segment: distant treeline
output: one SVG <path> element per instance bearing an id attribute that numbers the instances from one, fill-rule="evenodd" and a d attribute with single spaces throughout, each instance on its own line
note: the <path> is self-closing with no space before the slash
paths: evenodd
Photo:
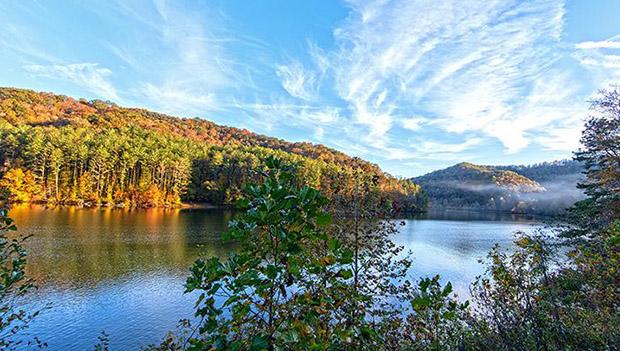
<path id="1" fill-rule="evenodd" d="M 325 195 L 353 195 L 362 183 L 370 186 L 365 190 L 378 193 L 386 204 L 400 211 L 417 211 L 425 209 L 426 201 L 419 186 L 407 180 L 398 179 L 382 172 L 378 166 L 325 147 L 308 143 L 292 143 L 255 134 L 245 130 L 221 126 L 202 119 L 181 119 L 138 109 L 123 108 L 108 102 L 77 100 L 65 96 L 8 88 L 0 88 L 0 186 L 10 201 L 88 205 L 157 206 L 173 206 L 185 202 L 206 202 L 217 205 L 233 205 L 246 183 L 256 181 L 265 167 L 265 160 L 272 155 L 296 166 L 296 176 L 306 184 L 321 190 Z"/>
<path id="2" fill-rule="evenodd" d="M 575 178 L 576 182 L 584 179 L 584 167 L 583 163 L 576 160 L 557 160 L 559 161 L 545 162 L 529 165 L 520 165 L 494 166 L 495 169 L 512 171 L 538 182 L 544 185 L 549 184 L 555 181 L 559 178 L 567 177 L 568 178 Z"/>

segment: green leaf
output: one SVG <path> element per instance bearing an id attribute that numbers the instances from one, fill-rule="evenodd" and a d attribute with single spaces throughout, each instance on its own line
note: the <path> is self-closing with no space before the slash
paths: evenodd
<path id="1" fill-rule="evenodd" d="M 268 346 L 269 346 L 268 339 L 266 336 L 258 335 L 253 338 L 252 343 L 250 346 L 249 350 L 252 351 L 258 351 L 267 350 Z"/>
<path id="2" fill-rule="evenodd" d="M 428 291 L 427 290 L 431 283 L 431 280 L 428 278 L 423 278 L 419 283 L 419 287 L 422 292 Z"/>
<path id="3" fill-rule="evenodd" d="M 364 338 L 369 338 L 377 335 L 376 331 L 368 326 L 364 325 L 360 328 L 361 333 Z"/>
<path id="4" fill-rule="evenodd" d="M 346 249 L 345 251 L 344 249 L 338 260 L 339 263 L 342 264 L 349 264 L 353 262 L 353 258 L 354 254 L 352 250 L 348 249 Z"/>
<path id="5" fill-rule="evenodd" d="M 446 311 L 443 315 L 444 318 L 448 320 L 452 320 L 456 318 L 456 313 L 453 311 Z"/>
<path id="6" fill-rule="evenodd" d="M 316 216 L 316 222 L 318 226 L 322 227 L 327 225 L 331 223 L 332 222 L 332 218 L 330 214 L 325 212 L 321 212 L 323 213 L 318 213 Z"/>
<path id="7" fill-rule="evenodd" d="M 248 199 L 244 198 L 241 198 L 237 200 L 235 206 L 236 204 L 236 208 L 241 209 L 245 209 L 249 207 L 250 202 Z"/>
<path id="8" fill-rule="evenodd" d="M 221 287 L 221 284 L 219 283 L 217 283 L 213 285 L 207 292 L 208 295 L 212 295 L 216 293 Z"/>
<path id="9" fill-rule="evenodd" d="M 426 309 L 430 306 L 431 302 L 430 298 L 426 296 L 421 296 L 414 298 L 411 302 L 412 308 L 416 311 L 422 311 Z"/>
<path id="10" fill-rule="evenodd" d="M 267 266 L 265 270 L 265 273 L 269 279 L 273 279 L 272 280 L 276 278 L 279 271 L 279 269 L 275 266 L 271 264 Z"/>
<path id="11" fill-rule="evenodd" d="M 453 288 L 451 282 L 448 282 L 443 291 L 443 296 L 448 296 L 453 290 Z"/>
<path id="12" fill-rule="evenodd" d="M 331 252 L 338 250 L 340 247 L 340 242 L 338 239 L 334 238 L 333 238 L 328 241 L 328 247 Z"/>

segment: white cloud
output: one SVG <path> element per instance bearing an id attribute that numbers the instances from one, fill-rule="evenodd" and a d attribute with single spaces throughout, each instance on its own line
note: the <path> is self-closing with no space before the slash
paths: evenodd
<path id="1" fill-rule="evenodd" d="M 604 70 L 609 79 L 620 61 L 610 49 L 616 48 L 614 37 L 602 42 L 575 44 L 576 50 L 589 50 L 579 61 L 571 61 L 574 54 L 562 40 L 565 10 L 563 1 L 551 0 L 524 1 L 510 0 L 473 1 L 389 0 L 378 1 L 352 0 L 347 2 L 351 10 L 350 14 L 334 32 L 335 49 L 328 51 L 309 43 L 309 54 L 314 66 L 302 66 L 297 60 L 286 66 L 279 66 L 277 73 L 289 95 L 310 102 L 325 98 L 324 91 L 317 88 L 319 81 L 329 81 L 334 93 L 345 105 L 338 113 L 342 136 L 329 142 L 361 155 L 381 159 L 406 160 L 428 158 L 447 160 L 469 157 L 468 151 L 494 139 L 502 143 L 506 153 L 517 153 L 534 144 L 547 150 L 573 150 L 587 112 L 587 97 L 592 91 L 604 86 L 602 79 L 583 80 L 578 70 Z M 403 144 L 402 133 L 396 133 L 395 127 L 414 132 L 415 140 Z M 455 143 L 437 142 L 444 139 L 464 141 Z M 322 136 L 330 133 L 322 129 L 316 133 Z M 297 117 L 311 123 L 313 118 Z"/>
<path id="2" fill-rule="evenodd" d="M 334 124 L 338 122 L 340 118 L 340 113 L 338 109 L 334 108 L 323 108 L 317 109 L 307 108 L 303 108 L 299 113 L 301 118 L 318 123 L 324 125 Z"/>
<path id="3" fill-rule="evenodd" d="M 117 46 L 110 43 L 103 44 L 107 47 L 108 51 L 109 50 L 122 61 L 133 69 L 136 70 L 140 70 L 142 69 L 140 61 L 133 55 L 129 49 Z"/>
<path id="4" fill-rule="evenodd" d="M 323 51 L 317 44 L 313 42 L 309 42 L 308 44 L 310 56 L 318 68 L 320 73 L 321 77 L 324 76 L 327 71 L 330 67 L 330 63 L 329 59 L 328 54 Z"/>
<path id="5" fill-rule="evenodd" d="M 429 153 L 430 154 L 434 154 L 447 153 L 451 154 L 456 153 L 460 153 L 469 149 L 482 143 L 483 139 L 475 137 L 468 139 L 461 143 L 445 143 L 429 141 L 424 142 L 419 145 L 414 145 L 414 147 L 420 151 Z"/>
<path id="6" fill-rule="evenodd" d="M 334 76 L 336 93 L 348 106 L 352 121 L 365 129 L 355 129 L 358 141 L 380 150 L 394 150 L 397 142 L 391 132 L 395 126 L 418 132 L 424 123 L 446 133 L 468 133 L 480 136 L 464 146 L 470 146 L 487 136 L 499 139 L 509 153 L 518 152 L 533 142 L 543 140 L 535 137 L 539 130 L 556 125 L 566 118 L 567 102 L 580 98 L 574 94 L 560 94 L 561 98 L 551 98 L 544 94 L 556 94 L 562 91 L 540 92 L 536 85 L 550 79 L 549 69 L 563 56 L 561 40 L 565 13 L 563 1 L 545 0 L 526 2 L 507 0 L 495 0 L 486 2 L 389 0 L 377 2 L 361 0 L 348 2 L 352 11 L 345 23 L 333 32 L 339 49 L 331 52 L 321 52 L 321 58 L 329 57 L 329 64 L 322 63 Z M 412 109 L 433 117 L 426 121 L 409 117 Z M 460 147 L 449 145 L 443 150 L 456 153 L 463 151 Z"/>
<path id="7" fill-rule="evenodd" d="M 578 50 L 576 56 L 578 61 L 584 66 L 599 76 L 599 81 L 605 82 L 603 84 L 617 83 L 617 80 L 620 79 L 620 35 L 603 41 L 595 42 L 583 42 L 576 45 Z"/>
<path id="8" fill-rule="evenodd" d="M 298 61 L 278 68 L 278 75 L 289 95 L 309 102 L 326 101 L 325 88 L 329 86 L 344 105 L 338 115 L 340 135 L 327 128 L 314 129 L 316 133 L 333 145 L 356 155 L 377 159 L 410 161 L 424 159 L 447 161 L 471 158 L 470 151 L 495 140 L 502 144 L 504 153 L 513 154 L 533 150 L 547 150 L 567 153 L 577 148 L 591 93 L 620 78 L 620 36 L 597 42 L 568 44 L 562 41 L 565 22 L 564 1 L 550 0 L 527 1 L 507 0 L 474 1 L 388 0 L 378 1 L 352 0 L 347 2 L 351 10 L 350 15 L 334 30 L 335 50 L 325 50 L 312 43 L 308 46 L 313 65 L 302 66 Z M 402 139 L 404 129 L 412 136 L 407 142 Z M 322 89 L 317 89 L 318 81 L 327 81 Z M 501 150 L 488 149 L 499 158 Z M 312 118 L 303 118 L 310 125 Z M 446 139 L 460 142 L 439 142 Z"/>
<path id="9" fill-rule="evenodd" d="M 235 103 L 233 107 L 244 112 L 255 127 L 253 129 L 262 127 L 263 130 L 270 131 L 278 127 L 283 128 L 297 127 L 310 130 L 313 130 L 313 136 L 316 141 L 322 140 L 326 134 L 337 137 L 333 132 L 342 130 L 334 127 L 343 123 L 340 109 L 335 107 L 327 106 L 321 106 L 319 107 L 306 104 L 296 104 L 272 101 L 268 103 L 259 102 L 253 103 Z"/>
<path id="10" fill-rule="evenodd" d="M 543 135 L 539 136 L 537 141 L 544 146 L 546 150 L 556 151 L 575 150 L 579 147 L 579 141 L 581 134 L 580 128 L 574 128 L 569 126 L 567 127 L 560 127 L 547 130 Z"/>
<path id="11" fill-rule="evenodd" d="M 159 108 L 169 113 L 197 114 L 209 110 L 215 110 L 219 108 L 214 94 L 206 92 L 202 93 L 194 91 L 184 90 L 174 87 L 158 86 L 148 83 L 141 85 L 138 93 L 144 96 L 149 100 L 154 102 Z"/>
<path id="12" fill-rule="evenodd" d="M 303 66 L 297 61 L 295 61 L 287 65 L 278 65 L 276 69 L 276 74 L 282 81 L 282 86 L 291 96 L 309 101 L 314 99 L 316 96 L 318 87 L 317 76 L 314 72 L 305 70 Z"/>
<path id="13" fill-rule="evenodd" d="M 402 127 L 408 130 L 413 131 L 418 131 L 422 129 L 422 125 L 427 122 L 427 120 L 423 118 L 404 118 L 400 120 Z"/>
<path id="14" fill-rule="evenodd" d="M 0 16 L 0 46 L 3 50 L 3 55 L 13 55 L 27 61 L 34 59 L 38 61 L 54 62 L 59 61 L 55 56 L 35 45 L 32 41 L 33 34 L 31 33 L 31 29 L 26 26 L 19 26 L 4 20 Z M 0 11 L 5 10 L 0 7 Z M 6 10 L 8 14 L 10 10 Z"/>
<path id="15" fill-rule="evenodd" d="M 578 49 L 620 49 L 620 40 L 618 41 L 609 40 L 606 40 L 602 41 L 588 41 L 579 43 L 574 46 Z M 616 39 L 620 39 L 620 38 L 616 37 Z"/>
<path id="16" fill-rule="evenodd" d="M 112 73 L 111 69 L 101 67 L 96 63 L 76 63 L 72 64 L 38 65 L 28 65 L 23 67 L 28 71 L 33 74 L 50 78 L 59 78 L 67 80 L 77 85 L 86 89 L 100 97 L 117 103 L 121 100 L 115 88 L 108 78 Z"/>
<path id="17" fill-rule="evenodd" d="M 193 114 L 220 108 L 224 103 L 218 99 L 222 92 L 252 84 L 244 67 L 236 62 L 227 51 L 226 45 L 231 39 L 225 31 L 220 14 L 212 9 L 201 4 L 191 5 L 161 0 L 155 0 L 147 2 L 133 2 L 117 1 L 115 8 L 124 19 L 139 24 L 133 28 L 134 33 L 128 33 L 127 40 L 105 45 L 108 50 L 129 66 L 131 70 L 139 75 L 139 80 L 132 91 L 144 103 L 153 108 L 163 108 L 168 113 Z"/>

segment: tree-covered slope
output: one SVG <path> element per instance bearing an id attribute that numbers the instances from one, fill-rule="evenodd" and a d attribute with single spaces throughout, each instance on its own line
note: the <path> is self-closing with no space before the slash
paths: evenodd
<path id="1" fill-rule="evenodd" d="M 470 188 L 478 188 L 495 187 L 508 190 L 523 192 L 535 192 L 544 191 L 541 185 L 534 181 L 513 171 L 505 170 L 501 170 L 494 167 L 477 165 L 470 163 L 464 162 L 442 170 L 435 171 L 415 179 L 421 182 L 437 182 Z"/>
<path id="2" fill-rule="evenodd" d="M 575 187 L 580 176 L 581 165 L 573 161 L 558 161 L 528 166 L 485 166 L 468 163 L 460 163 L 454 166 L 415 178 L 413 180 L 421 185 L 429 197 L 431 204 L 436 207 L 452 207 L 517 212 L 518 213 L 536 213 L 551 214 L 561 212 L 584 195 Z"/>
<path id="3" fill-rule="evenodd" d="M 530 165 L 520 165 L 494 166 L 495 169 L 502 170 L 509 170 L 520 174 L 542 184 L 550 184 L 557 181 L 559 179 L 574 179 L 574 184 L 584 179 L 584 167 L 581 162 L 573 160 L 557 160 L 559 161 L 546 162 Z"/>
<path id="4" fill-rule="evenodd" d="M 178 118 L 141 109 L 124 108 L 108 102 L 77 100 L 67 96 L 10 88 L 0 88 L 0 185 L 12 201 L 36 201 L 60 203 L 159 206 L 177 204 L 181 201 L 206 202 L 217 204 L 229 204 L 235 201 L 242 187 L 264 169 L 264 160 L 271 155 L 295 165 L 297 173 L 304 182 L 323 191 L 327 195 L 352 195 L 357 184 L 363 182 L 370 185 L 369 190 L 380 194 L 382 199 L 399 210 L 421 210 L 425 205 L 420 187 L 407 180 L 398 179 L 385 173 L 376 165 L 323 146 L 309 143 L 293 143 L 253 133 L 243 129 L 221 126 L 207 120 L 195 118 Z"/>

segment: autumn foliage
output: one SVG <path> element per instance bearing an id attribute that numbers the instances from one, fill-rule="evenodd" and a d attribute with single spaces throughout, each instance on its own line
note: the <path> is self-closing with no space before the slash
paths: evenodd
<path id="1" fill-rule="evenodd" d="M 227 205 L 235 202 L 245 184 L 256 180 L 259 173 L 265 169 L 265 160 L 269 157 L 277 157 L 296 165 L 297 175 L 303 182 L 320 190 L 328 197 L 338 194 L 350 193 L 360 172 L 373 177 L 375 185 L 371 191 L 381 192 L 385 202 L 400 210 L 413 211 L 424 209 L 425 202 L 419 187 L 407 180 L 398 179 L 382 172 L 378 166 L 320 145 L 305 143 L 293 143 L 252 133 L 246 130 L 217 125 L 204 119 L 177 118 L 140 109 L 123 108 L 109 102 L 77 100 L 65 96 L 8 88 L 0 88 L 0 176 L 11 201 L 37 201 L 68 204 L 134 206 L 148 207 L 177 205 L 182 202 L 206 202 L 218 205 Z"/>

